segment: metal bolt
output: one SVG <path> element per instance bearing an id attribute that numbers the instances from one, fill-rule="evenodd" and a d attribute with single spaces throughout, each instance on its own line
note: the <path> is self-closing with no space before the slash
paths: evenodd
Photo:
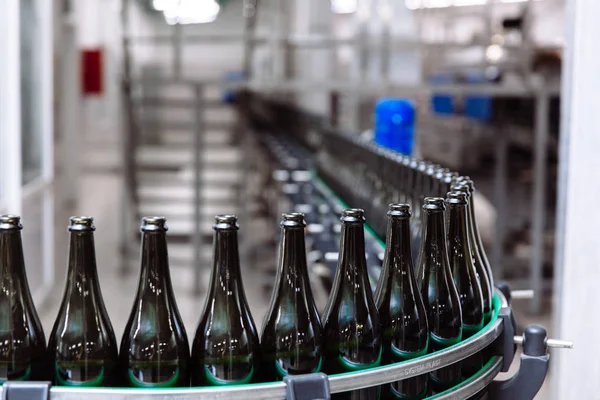
<path id="1" fill-rule="evenodd" d="M 534 297 L 534 290 L 528 289 L 530 290 L 512 290 L 511 293 L 511 299 L 533 299 Z"/>
<path id="2" fill-rule="evenodd" d="M 571 341 L 562 340 L 556 339 L 546 339 L 545 343 L 547 347 L 552 348 L 562 348 L 571 349 L 574 347 L 574 343 Z M 523 344 L 524 339 L 523 336 L 514 336 L 514 343 L 519 345 Z"/>

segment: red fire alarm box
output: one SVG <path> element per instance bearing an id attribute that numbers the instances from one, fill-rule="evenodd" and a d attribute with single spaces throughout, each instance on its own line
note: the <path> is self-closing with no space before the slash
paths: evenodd
<path id="1" fill-rule="evenodd" d="M 85 95 L 102 95 L 103 89 L 103 51 L 100 47 L 95 49 L 83 49 L 81 55 L 81 67 L 82 93 Z"/>

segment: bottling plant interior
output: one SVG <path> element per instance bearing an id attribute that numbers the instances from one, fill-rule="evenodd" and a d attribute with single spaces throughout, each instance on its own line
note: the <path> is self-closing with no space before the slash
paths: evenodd
<path id="1" fill-rule="evenodd" d="M 304 400 L 437 399 L 600 399 L 598 322 L 587 308 L 595 305 L 600 284 L 599 198 L 600 106 L 600 56 L 598 50 L 600 1 L 572 0 L 3 0 L 0 24 L 0 389 L 3 399 L 273 399 Z"/>

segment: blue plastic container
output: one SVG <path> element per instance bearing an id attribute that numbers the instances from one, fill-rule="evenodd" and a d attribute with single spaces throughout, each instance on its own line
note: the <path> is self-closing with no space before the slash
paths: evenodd
<path id="1" fill-rule="evenodd" d="M 376 143 L 382 146 L 399 152 L 406 155 L 412 155 L 414 143 L 415 107 L 412 101 L 404 99 L 380 99 L 376 105 L 375 110 L 375 126 L 374 139 Z"/>

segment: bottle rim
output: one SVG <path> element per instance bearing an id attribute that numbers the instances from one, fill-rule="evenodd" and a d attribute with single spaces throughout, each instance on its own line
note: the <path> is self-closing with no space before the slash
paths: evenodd
<path id="1" fill-rule="evenodd" d="M 408 218 L 411 216 L 410 205 L 402 203 L 391 203 L 388 210 L 387 215 L 391 217 L 397 217 Z"/>
<path id="2" fill-rule="evenodd" d="M 340 219 L 342 222 L 355 223 L 364 223 L 365 221 L 364 211 L 363 209 L 355 208 L 348 208 L 342 210 L 342 214 Z"/>
<path id="3" fill-rule="evenodd" d="M 280 223 L 280 227 L 297 227 L 302 228 L 306 227 L 305 218 L 304 220 L 305 214 L 298 212 L 292 212 L 288 213 L 282 213 L 282 219 Z"/>
<path id="4" fill-rule="evenodd" d="M 84 216 L 73 216 L 69 218 L 70 222 L 68 230 L 71 231 L 95 231 L 94 221 L 94 217 Z"/>
<path id="5" fill-rule="evenodd" d="M 166 224 L 166 218 L 162 216 L 148 216 L 142 218 L 142 224 L 140 228 L 141 232 L 164 231 L 168 231 L 168 228 Z"/>
<path id="6" fill-rule="evenodd" d="M 461 192 L 466 194 L 468 198 L 472 195 L 469 188 L 467 184 L 462 181 L 460 181 L 460 182 L 452 184 L 451 187 L 451 191 L 456 192 Z"/>
<path id="7" fill-rule="evenodd" d="M 461 191 L 452 191 L 447 193 L 446 203 L 452 205 L 461 205 L 465 206 L 468 204 L 467 195 L 465 192 Z"/>
<path id="8" fill-rule="evenodd" d="M 4 215 L 0 215 L 0 230 L 21 230 L 24 228 L 23 227 L 21 223 L 21 217 L 16 215 L 11 214 L 8 214 Z"/>
<path id="9" fill-rule="evenodd" d="M 213 230 L 239 230 L 238 219 L 236 215 L 227 214 L 215 215 L 215 222 L 213 225 Z"/>
<path id="10" fill-rule="evenodd" d="M 445 202 L 443 198 L 439 197 L 426 197 L 424 200 L 423 210 L 438 211 L 444 211 L 445 209 Z"/>

